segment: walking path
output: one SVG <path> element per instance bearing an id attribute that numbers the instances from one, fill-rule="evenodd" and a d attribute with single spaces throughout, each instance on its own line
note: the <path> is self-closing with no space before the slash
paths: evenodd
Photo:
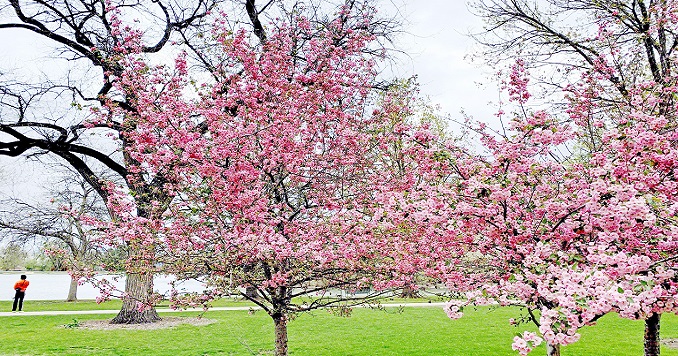
<path id="1" fill-rule="evenodd" d="M 117 314 L 120 310 L 76 310 L 72 311 L 44 311 L 12 312 L 0 312 L 0 317 L 11 316 L 64 315 L 106 314 Z M 382 307 L 392 308 L 395 307 L 442 307 L 447 303 L 441 302 L 436 302 L 434 303 L 395 303 L 381 304 Z M 241 306 L 236 307 L 214 307 L 209 309 L 209 311 L 228 311 L 257 310 L 261 309 L 259 307 Z M 156 310 L 160 313 L 185 312 L 192 312 L 190 311 L 200 312 L 204 310 L 202 308 L 186 309 L 181 309 L 157 308 Z M 356 306 L 359 307 L 370 307 L 368 306 Z"/>

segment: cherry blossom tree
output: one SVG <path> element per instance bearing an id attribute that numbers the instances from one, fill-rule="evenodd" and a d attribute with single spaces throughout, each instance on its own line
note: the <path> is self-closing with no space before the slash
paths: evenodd
<path id="1" fill-rule="evenodd" d="M 600 149 L 592 155 L 592 177 L 597 180 L 591 194 L 609 198 L 609 202 L 593 206 L 597 211 L 595 223 L 601 225 L 601 246 L 611 245 L 610 251 L 618 251 L 613 267 L 610 275 L 625 282 L 631 279 L 628 275 L 637 274 L 639 279 L 634 286 L 618 286 L 618 292 L 624 290 L 625 300 L 620 297 L 616 308 L 622 317 L 646 319 L 645 355 L 659 355 L 659 323 L 661 312 L 676 312 L 675 261 L 676 222 L 673 217 L 675 206 L 675 140 L 676 136 L 675 117 L 676 109 L 673 95 L 675 79 L 671 79 L 667 82 L 658 83 L 653 81 L 639 83 L 629 88 L 629 100 L 619 104 L 620 114 L 613 112 L 601 118 L 590 120 L 594 126 L 604 130 L 600 140 Z M 575 106 L 572 111 L 576 119 L 596 108 L 585 103 L 585 109 Z M 588 101 L 584 99 L 572 101 L 578 105 Z M 588 93 L 595 92 L 596 88 L 588 88 Z"/>
<path id="2" fill-rule="evenodd" d="M 399 236 L 385 235 L 378 220 L 385 213 L 381 197 L 407 185 L 406 166 L 396 164 L 398 152 L 408 147 L 423 146 L 430 136 L 427 130 L 403 124 L 410 112 L 407 90 L 392 90 L 378 95 L 377 61 L 384 55 L 373 33 L 374 9 L 351 2 L 339 8 L 334 19 L 320 23 L 299 14 L 273 24 L 264 37 L 257 31 L 229 28 L 224 13 L 210 34 L 220 65 L 211 81 L 203 83 L 189 77 L 186 56 L 178 56 L 174 67 L 150 65 L 138 47 L 139 32 L 129 31 L 127 46 L 121 49 L 127 70 L 113 84 L 119 91 L 136 93 L 133 104 L 138 110 L 130 115 L 112 102 L 102 110 L 101 117 L 122 117 L 124 124 L 135 127 L 123 137 L 131 144 L 125 153 L 140 163 L 134 169 L 167 178 L 164 186 L 174 197 L 167 213 L 162 202 L 150 205 L 158 214 L 139 216 L 135 202 L 122 190 L 111 186 L 111 207 L 120 218 L 109 225 L 109 240 L 138 241 L 137 251 L 148 251 L 148 269 L 171 273 L 182 278 L 204 278 L 209 289 L 202 295 L 174 296 L 177 306 L 203 304 L 220 295 L 242 294 L 269 314 L 275 325 L 275 355 L 287 355 L 287 322 L 297 313 L 324 307 L 344 313 L 353 305 L 365 303 L 411 281 L 418 264 L 400 246 Z M 256 293 L 245 293 L 247 287 L 256 289 Z"/>
<path id="3" fill-rule="evenodd" d="M 585 98 L 595 89 L 589 86 L 574 97 L 566 120 L 559 120 L 543 111 L 528 111 L 527 75 L 520 60 L 513 69 L 507 87 L 510 98 L 520 108 L 513 116 L 510 127 L 502 134 L 493 133 L 481 124 L 474 128 L 482 139 L 485 156 L 454 148 L 450 159 L 458 177 L 452 183 L 447 203 L 455 208 L 443 210 L 455 223 L 456 231 L 467 244 L 456 246 L 457 258 L 441 268 L 451 288 L 467 292 L 468 301 L 453 301 L 447 308 L 450 317 L 459 317 L 461 309 L 468 302 L 479 304 L 497 302 L 503 305 L 518 304 L 526 307 L 548 345 L 548 355 L 559 355 L 559 345 L 575 342 L 579 337 L 577 330 L 610 312 L 617 312 L 624 318 L 645 319 L 649 330 L 646 336 L 646 355 L 658 355 L 658 315 L 663 312 L 676 312 L 675 264 L 675 221 L 671 218 L 675 204 L 672 157 L 676 129 L 662 113 L 667 108 L 666 97 L 652 85 L 643 84 L 630 88 L 633 99 L 624 110 L 629 116 L 608 115 L 593 124 L 597 127 L 607 127 L 595 153 L 591 154 L 582 149 L 582 140 L 588 138 L 589 119 L 598 108 Z M 525 355 L 542 341 L 534 333 L 526 333 L 516 339 L 512 347 Z"/>
<path id="4" fill-rule="evenodd" d="M 664 137 L 654 142 L 670 146 L 673 119 L 675 111 L 670 93 L 675 85 L 675 1 L 648 2 L 644 1 L 523 1 L 483 0 L 475 2 L 474 7 L 478 14 L 488 20 L 487 31 L 475 37 L 486 46 L 485 57 L 490 62 L 521 59 L 534 70 L 530 78 L 536 85 L 532 88 L 553 115 L 576 122 L 577 143 L 586 164 L 593 157 L 606 157 L 604 170 L 623 171 L 631 166 L 621 169 L 613 166 L 633 157 L 634 180 L 626 179 L 627 185 L 646 185 L 635 180 L 653 174 L 661 178 L 659 187 L 672 177 L 666 173 L 654 172 L 655 164 L 648 158 L 641 164 L 636 164 L 636 156 L 619 148 L 626 148 L 628 144 L 621 144 L 628 136 L 616 134 L 620 131 L 634 131 L 641 136 Z M 648 313 L 646 327 L 646 354 L 657 354 L 659 350 L 657 333 L 650 331 L 659 329 L 659 314 Z M 639 197 L 657 196 L 647 209 L 659 217 L 658 206 L 671 207 L 665 193 L 637 192 Z M 610 181 L 601 184 L 622 191 L 621 184 L 613 175 Z M 658 224 L 665 224 L 664 231 L 672 224 L 663 218 L 657 218 Z M 670 258 L 670 252 L 662 251 L 659 255 Z M 647 157 L 637 148 L 637 157 Z M 656 124 L 664 119 L 668 120 L 669 124 Z M 601 195 L 616 197 L 616 192 Z M 648 118 L 653 118 L 654 123 L 648 124 Z M 605 171 L 593 171 L 592 176 Z M 648 258 L 662 260 L 656 255 Z"/>
<path id="5" fill-rule="evenodd" d="M 0 8 L 0 32 L 21 31 L 36 43 L 35 49 L 44 49 L 40 56 L 51 59 L 48 64 L 60 67 L 35 78 L 13 74 L 23 72 L 14 68 L 3 68 L 0 80 L 0 156 L 15 156 L 33 157 L 48 162 L 52 158 L 69 163 L 108 203 L 109 197 L 107 180 L 99 172 L 115 175 L 126 183 L 123 190 L 135 200 L 138 215 L 159 214 L 157 207 L 150 207 L 151 202 L 169 201 L 171 193 L 163 190 L 165 182 L 163 175 L 154 175 L 152 179 L 134 168 L 140 164 L 123 152 L 129 143 L 125 138 L 127 131 L 134 130 L 134 125 L 123 126 L 114 118 L 92 120 L 92 111 L 113 103 L 133 116 L 137 108 L 132 106 L 136 93 L 117 90 L 112 85 L 124 69 L 119 50 L 125 46 L 127 31 L 120 31 L 124 26 L 142 32 L 138 50 L 155 63 L 164 62 L 178 51 L 187 50 L 191 68 L 199 73 L 198 77 L 213 76 L 222 78 L 220 57 L 211 53 L 214 47 L 207 39 L 213 17 L 220 9 L 228 12 L 232 26 L 248 25 L 260 41 L 266 40 L 265 20 L 285 19 L 301 12 L 309 13 L 313 22 L 321 25 L 333 16 L 325 14 L 333 9 L 336 2 L 270 0 L 266 1 L 194 0 L 187 1 L 143 0 L 80 1 L 6 0 Z M 121 311 L 113 320 L 119 323 L 137 323 L 150 322 L 160 319 L 153 309 L 137 310 L 137 302 L 145 303 L 151 299 L 153 276 L 140 271 L 131 261 L 148 261 L 148 252 L 136 252 L 135 247 L 141 244 L 122 241 L 125 245 L 118 249 L 131 255 Z M 383 41 L 392 33 L 394 22 L 380 17 L 367 28 Z M 28 66 L 36 61 L 19 59 L 32 74 L 41 69 Z M 358 4 L 355 0 L 338 1 L 339 3 Z"/>

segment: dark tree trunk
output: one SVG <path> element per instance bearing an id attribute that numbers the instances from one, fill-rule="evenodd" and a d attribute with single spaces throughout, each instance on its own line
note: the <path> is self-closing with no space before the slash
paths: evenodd
<path id="1" fill-rule="evenodd" d="M 259 297 L 259 294 L 256 287 L 252 286 L 247 286 L 245 290 L 245 294 L 247 298 L 251 299 L 255 299 Z M 243 266 L 243 270 L 245 274 L 249 273 L 250 272 L 254 269 L 254 266 L 250 264 L 246 264 L 244 265 Z"/>
<path id="2" fill-rule="evenodd" d="M 650 317 L 645 320 L 644 348 L 644 356 L 660 356 L 660 320 L 661 314 L 653 313 Z"/>
<path id="3" fill-rule="evenodd" d="M 547 356 L 560 356 L 561 354 L 560 349 L 560 345 L 552 345 L 547 343 L 546 345 L 547 351 Z"/>
<path id="4" fill-rule="evenodd" d="M 400 297 L 403 298 L 416 298 L 420 297 L 420 295 L 418 291 L 415 287 L 409 285 L 404 287 L 403 288 L 400 293 Z"/>
<path id="5" fill-rule="evenodd" d="M 275 356 L 288 356 L 288 347 L 287 324 L 287 319 L 285 315 L 281 314 L 276 314 L 272 316 L 275 326 Z"/>
<path id="6" fill-rule="evenodd" d="M 71 276 L 71 278 L 68 295 L 66 301 L 69 302 L 73 302 L 77 301 L 77 296 L 78 282 L 79 278 L 74 276 Z"/>
<path id="7" fill-rule="evenodd" d="M 150 299 L 153 288 L 153 274 L 148 272 L 141 273 L 128 273 L 125 286 L 125 295 L 121 309 L 117 316 L 110 322 L 113 324 L 138 324 L 155 322 L 161 320 L 154 307 L 144 307 L 142 311 L 139 311 L 138 303 L 140 302 L 145 304 L 150 303 Z"/>
<path id="8" fill-rule="evenodd" d="M 256 287 L 251 286 L 247 286 L 245 290 L 245 295 L 249 298 L 254 299 L 258 298 L 259 295 Z"/>

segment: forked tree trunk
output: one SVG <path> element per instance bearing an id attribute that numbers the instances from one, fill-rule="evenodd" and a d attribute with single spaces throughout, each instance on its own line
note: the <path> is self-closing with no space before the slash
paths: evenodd
<path id="1" fill-rule="evenodd" d="M 71 276 L 71 278 L 68 295 L 66 301 L 69 302 L 73 302 L 77 301 L 77 293 L 79 277 Z"/>
<path id="2" fill-rule="evenodd" d="M 146 307 L 139 311 L 138 302 L 144 303 L 149 302 L 153 288 L 153 274 L 148 272 L 139 272 L 137 273 L 128 273 L 125 285 L 125 295 L 121 309 L 117 316 L 111 322 L 111 324 L 138 324 L 155 322 L 161 320 L 154 307 Z"/>
<path id="3" fill-rule="evenodd" d="M 547 352 L 547 356 L 559 356 L 561 355 L 560 350 L 560 346 L 559 344 L 555 345 L 552 345 L 547 343 L 546 346 Z"/>
<path id="4" fill-rule="evenodd" d="M 287 319 L 285 315 L 281 314 L 274 314 L 272 316 L 275 326 L 275 356 L 288 356 L 288 347 L 287 324 Z"/>
<path id="5" fill-rule="evenodd" d="M 660 320 L 661 314 L 654 313 L 645 320 L 644 348 L 644 356 L 660 356 Z"/>

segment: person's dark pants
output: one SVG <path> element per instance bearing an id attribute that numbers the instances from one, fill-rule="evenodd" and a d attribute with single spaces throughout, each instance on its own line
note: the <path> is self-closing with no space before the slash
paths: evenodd
<path id="1" fill-rule="evenodd" d="M 18 304 L 18 310 L 21 311 L 25 294 L 25 292 L 17 291 L 16 292 L 14 299 L 12 311 L 16 311 L 17 309 L 17 302 Z"/>

